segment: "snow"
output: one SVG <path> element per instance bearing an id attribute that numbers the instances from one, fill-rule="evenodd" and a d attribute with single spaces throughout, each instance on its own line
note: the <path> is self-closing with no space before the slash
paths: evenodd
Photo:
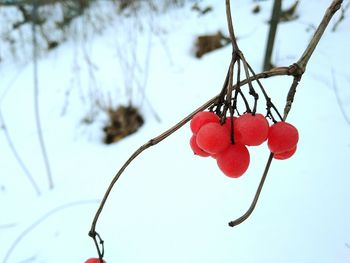
<path id="1" fill-rule="evenodd" d="M 40 114 L 44 137 L 55 186 L 50 191 L 38 142 L 33 103 L 33 65 L 28 54 L 23 54 L 17 59 L 3 60 L 0 64 L 0 123 L 3 128 L 0 134 L 0 207 L 0 258 L 4 263 L 29 262 L 81 262 L 96 255 L 94 244 L 88 234 L 94 214 L 105 191 L 115 173 L 137 148 L 178 122 L 220 91 L 230 61 L 231 49 L 230 45 L 197 59 L 192 55 L 195 35 L 220 31 L 227 33 L 224 1 L 200 1 L 200 6 L 213 5 L 213 12 L 200 16 L 191 10 L 191 4 L 159 14 L 144 11 L 136 18 L 115 18 L 101 33 L 87 32 L 87 40 L 83 38 L 83 20 L 74 21 L 72 37 L 57 48 L 41 56 L 38 62 Z M 300 135 L 297 153 L 290 160 L 273 162 L 256 209 L 247 221 L 232 229 L 226 224 L 245 212 L 253 198 L 268 156 L 267 145 L 251 149 L 251 164 L 246 174 L 237 179 L 226 178 L 217 168 L 214 160 L 193 156 L 188 144 L 190 133 L 188 124 L 160 143 L 141 153 L 126 170 L 115 186 L 100 217 L 96 229 L 105 241 L 106 261 L 131 263 L 214 262 L 321 262 L 350 262 L 350 177 L 350 124 L 347 120 L 350 116 L 350 102 L 348 63 L 350 55 L 346 50 L 350 42 L 347 16 L 334 33 L 331 29 L 340 14 L 336 14 L 316 49 L 299 86 L 288 121 L 298 127 Z M 330 1 L 300 1 L 297 20 L 279 25 L 274 56 L 275 65 L 288 66 L 298 59 L 312 36 L 312 25 L 317 26 Z M 239 46 L 257 73 L 261 68 L 272 1 L 259 1 L 262 9 L 258 15 L 252 15 L 253 1 L 232 0 L 232 13 Z M 136 133 L 115 144 L 106 146 L 102 142 L 102 128 L 107 116 L 91 100 L 99 98 L 103 107 L 109 106 L 109 98 L 114 103 L 127 103 L 130 98 L 141 108 L 145 118 L 145 125 Z M 291 77 L 275 77 L 262 81 L 275 103 L 282 112 Z M 41 190 L 41 196 L 37 195 L 10 149 L 6 137 L 8 132 L 20 156 Z M 101 2 L 98 10 L 110 11 L 107 2 Z M 137 90 L 145 84 L 145 101 Z M 139 65 L 132 68 L 133 56 L 137 56 Z M 127 84 L 136 87 L 129 96 Z M 157 121 L 154 111 L 159 115 L 161 122 Z M 284 1 L 286 7 L 294 1 Z M 87 63 L 87 55 L 94 65 Z M 264 110 L 264 105 L 259 103 L 259 109 Z M 125 55 L 122 62 L 119 54 Z"/>

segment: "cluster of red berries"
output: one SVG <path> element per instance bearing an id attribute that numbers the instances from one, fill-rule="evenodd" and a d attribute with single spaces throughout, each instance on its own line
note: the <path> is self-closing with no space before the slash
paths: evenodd
<path id="1" fill-rule="evenodd" d="M 250 161 L 250 155 L 247 146 L 257 146 L 266 141 L 271 152 L 274 153 L 274 158 L 281 160 L 289 158 L 295 153 L 298 140 L 298 131 L 294 126 L 286 122 L 278 122 L 270 126 L 265 117 L 261 114 L 246 113 L 238 117 L 227 117 L 225 123 L 221 126 L 219 116 L 212 112 L 204 111 L 196 114 L 191 120 L 190 125 L 193 134 L 190 140 L 190 146 L 195 154 L 204 157 L 210 156 L 216 159 L 218 166 L 223 173 L 229 177 L 237 178 L 244 174 L 248 168 Z"/>

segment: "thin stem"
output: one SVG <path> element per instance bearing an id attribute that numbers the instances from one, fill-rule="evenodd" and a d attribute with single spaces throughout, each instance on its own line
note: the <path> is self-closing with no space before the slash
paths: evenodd
<path id="1" fill-rule="evenodd" d="M 227 85 L 225 94 L 226 98 L 225 97 L 226 102 L 225 102 L 223 111 L 221 114 L 221 123 L 224 123 L 226 119 L 226 115 L 228 109 L 231 113 L 232 111 L 231 107 L 232 108 L 231 104 L 232 98 L 233 84 L 234 66 L 236 61 L 235 58 L 232 58 L 232 60 L 230 64 L 229 73 L 229 79 Z"/>
<path id="2" fill-rule="evenodd" d="M 94 235 L 90 235 L 93 239 L 95 244 L 96 250 L 97 250 L 100 263 L 103 263 L 104 249 L 104 242 L 101 237 L 96 231 L 95 233 L 92 234 Z M 101 245 L 101 250 L 99 245 L 99 244 Z"/>
<path id="3" fill-rule="evenodd" d="M 231 13 L 230 0 L 226 0 L 226 14 L 228 27 L 231 40 L 233 51 L 234 52 L 238 52 L 239 49 L 234 32 L 233 26 Z"/>
<path id="4" fill-rule="evenodd" d="M 89 234 L 92 238 L 96 232 L 96 225 L 99 217 L 102 211 L 110 193 L 116 183 L 124 171 L 136 157 L 148 148 L 157 144 L 165 139 L 173 133 L 179 129 L 192 119 L 195 114 L 208 108 L 219 100 L 221 96 L 221 93 L 214 97 L 209 100 L 201 106 L 194 111 L 189 115 L 178 123 L 158 136 L 150 140 L 146 143 L 137 149 L 128 159 L 119 170 L 113 178 L 110 184 L 107 189 L 98 209 L 94 217 Z M 274 68 L 269 71 L 263 72 L 254 76 L 250 77 L 249 79 L 245 79 L 240 82 L 240 87 L 244 86 L 250 81 L 262 78 L 267 78 L 275 76 L 291 75 L 294 71 L 290 72 L 290 67 L 280 67 L 278 68 Z M 234 85 L 232 89 L 236 89 L 238 85 Z"/>
<path id="5" fill-rule="evenodd" d="M 276 107 L 272 102 L 270 97 L 268 95 L 259 79 L 256 79 L 257 82 L 263 94 L 266 101 L 267 107 L 267 109 L 273 119 L 274 121 L 274 119 L 271 113 L 270 108 L 273 108 L 274 110 L 277 114 L 281 120 L 283 119 L 281 115 Z M 256 75 L 252 67 L 251 67 L 248 62 L 247 65 L 249 69 L 253 75 L 253 76 Z"/>
<path id="6" fill-rule="evenodd" d="M 345 19 L 345 14 L 347 10 L 347 8 L 348 10 L 350 6 L 350 2 L 348 2 L 346 6 L 342 8 L 341 9 L 341 14 L 338 19 L 334 25 L 332 29 L 332 32 L 335 32 L 340 23 Z"/>
<path id="7" fill-rule="evenodd" d="M 245 71 L 246 79 L 248 79 L 249 93 L 251 95 L 254 97 L 254 101 L 253 112 L 252 110 L 253 116 L 256 112 L 257 108 L 257 103 L 259 96 L 254 89 L 251 81 L 250 80 L 250 75 L 249 71 L 248 64 L 243 54 L 241 53 L 240 52 L 240 57 L 242 60 L 244 71 Z"/>
<path id="8" fill-rule="evenodd" d="M 217 100 L 218 96 L 215 96 L 190 114 L 185 118 L 175 125 L 158 136 L 150 140 L 135 151 L 124 164 L 117 173 L 112 180 L 102 200 L 93 220 L 91 228 L 89 234 L 91 237 L 95 236 L 96 232 L 95 230 L 98 219 L 101 213 L 111 191 L 113 187 L 120 177 L 124 171 L 134 159 L 146 149 L 157 144 L 165 139 L 179 129 L 188 122 L 190 121 L 195 114 L 208 108 Z"/>
<path id="9" fill-rule="evenodd" d="M 247 112 L 251 112 L 251 110 L 248 102 L 245 96 L 240 87 L 241 85 L 240 79 L 241 71 L 241 61 L 238 61 L 237 76 L 236 88 L 235 97 L 235 101 L 237 101 L 237 98 L 238 92 L 242 98 L 245 105 L 246 109 Z M 236 108 L 235 106 L 234 108 Z"/>
<path id="10" fill-rule="evenodd" d="M 294 97 L 296 92 L 297 87 L 301 79 L 301 76 L 294 76 L 293 81 L 290 88 L 288 93 L 284 110 L 284 114 L 283 119 L 285 121 L 291 109 L 293 101 L 294 101 Z"/>
<path id="11" fill-rule="evenodd" d="M 327 9 L 323 17 L 312 38 L 304 52 L 300 58 L 297 63 L 301 71 L 304 72 L 306 68 L 307 64 L 317 45 L 322 36 L 330 21 L 333 16 L 340 8 L 342 4 L 343 0 L 334 0 L 331 4 Z"/>
<path id="12" fill-rule="evenodd" d="M 231 64 L 233 63 L 232 60 L 231 60 L 228 71 L 227 72 L 223 86 L 220 93 L 217 97 L 217 99 L 215 103 L 209 109 L 209 110 L 214 111 L 217 115 L 221 115 L 221 112 L 220 107 L 224 101 L 225 99 L 226 88 L 228 84 L 230 76 L 230 72 Z M 215 106 L 217 108 L 214 110 Z"/>
<path id="13" fill-rule="evenodd" d="M 264 183 L 268 173 L 273 157 L 273 153 L 270 153 L 264 172 L 262 177 L 255 195 L 253 200 L 248 210 L 242 216 L 237 219 L 230 222 L 229 221 L 229 226 L 233 227 L 240 224 L 246 220 L 252 213 L 256 205 L 263 187 Z"/>
<path id="14" fill-rule="evenodd" d="M 181 121 L 160 135 L 152 139 L 140 147 L 133 153 L 116 174 L 109 185 L 97 211 L 93 220 L 89 234 L 90 236 L 94 236 L 96 233 L 96 224 L 111 191 L 113 187 L 124 171 L 136 157 L 148 148 L 157 144 L 162 141 L 182 127 L 189 121 L 190 121 L 195 114 L 214 105 L 217 105 L 218 100 L 220 100 L 222 94 L 222 90 L 219 95 L 217 95 L 209 100 Z M 298 83 L 304 71 L 300 70 L 299 61 L 302 65 L 306 65 L 312 53 L 308 56 L 302 56 L 298 62 L 288 67 L 279 67 L 248 77 L 239 83 L 239 87 L 237 85 L 233 85 L 233 89 L 237 89 L 241 87 L 254 80 L 276 76 L 283 76 L 290 75 L 295 77 L 293 82 Z M 273 158 L 273 154 L 270 154 L 259 186 L 250 208 L 243 216 L 236 220 L 230 222 L 230 225 L 238 225 L 248 218 L 254 209 L 258 200 L 260 194 Z M 311 42 L 316 46 L 318 42 L 313 39 L 322 37 L 318 34 L 315 34 Z M 335 7 L 332 9 L 328 8 L 325 17 L 329 12 L 333 15 L 337 9 Z M 314 49 L 313 45 L 308 45 L 304 53 L 305 54 L 309 54 L 309 49 Z M 324 32 L 325 27 L 328 25 L 329 20 L 327 23 L 320 23 L 324 28 L 322 31 L 320 28 L 320 32 Z M 226 77 L 223 91 L 228 82 L 228 75 Z M 340 3 L 343 1 L 333 1 L 332 6 L 336 3 Z M 294 84 L 291 88 L 295 89 L 298 84 Z M 226 4 L 229 8 L 229 0 L 226 0 Z M 289 100 L 294 97 L 295 93 L 290 96 Z M 333 9 L 336 10 L 332 12 Z"/>
<path id="15" fill-rule="evenodd" d="M 35 191 L 38 196 L 42 195 L 41 194 L 41 192 L 33 176 L 30 172 L 26 165 L 22 159 L 16 148 L 12 139 L 5 123 L 4 117 L 3 117 L 1 109 L 0 110 L 0 120 L 2 124 L 2 128 L 4 132 L 8 145 L 11 151 L 18 163 L 22 170 L 25 174 Z"/>
<path id="16" fill-rule="evenodd" d="M 340 7 L 342 3 L 342 0 L 334 0 L 326 11 L 326 12 L 312 39 L 299 60 L 288 68 L 288 75 L 294 75 L 293 81 L 288 93 L 287 97 L 287 101 L 285 107 L 283 119 L 285 121 L 288 115 L 292 105 L 296 91 L 296 89 L 300 81 L 305 70 L 307 64 L 311 56 L 327 26 L 330 20 L 334 14 Z M 273 157 L 273 153 L 271 153 L 268 160 L 262 177 L 258 188 L 250 207 L 247 212 L 237 219 L 229 222 L 229 226 L 233 227 L 245 221 L 252 213 L 256 205 L 269 170 Z M 261 74 L 257 74 L 259 75 L 255 75 L 256 80 L 261 78 Z M 270 75 L 269 71 L 264 74 Z"/>

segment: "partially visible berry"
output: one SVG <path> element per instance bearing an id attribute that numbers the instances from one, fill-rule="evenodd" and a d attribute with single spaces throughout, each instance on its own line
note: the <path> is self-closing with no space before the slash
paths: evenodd
<path id="1" fill-rule="evenodd" d="M 281 153 L 286 152 L 293 149 L 297 144 L 299 138 L 298 131 L 292 124 L 285 122 L 277 122 L 270 127 L 268 137 L 268 146 L 271 152 L 275 153 Z"/>
<path id="2" fill-rule="evenodd" d="M 235 120 L 234 125 L 234 139 L 238 142 L 250 146 L 256 146 L 261 144 L 267 139 L 269 128 L 268 122 L 265 117 L 261 114 L 257 114 L 253 115 L 252 113 L 247 113 L 242 115 Z"/>
<path id="3" fill-rule="evenodd" d="M 190 124 L 191 132 L 192 130 L 193 134 L 197 134 L 200 128 L 204 125 L 208 123 L 214 122 L 215 123 L 219 123 L 219 115 L 218 117 L 215 113 L 206 111 L 201 111 L 203 112 L 199 112 L 195 115 L 193 117 L 191 120 Z"/>
<path id="4" fill-rule="evenodd" d="M 208 123 L 202 126 L 199 130 L 197 134 L 196 141 L 198 146 L 206 152 L 210 153 L 211 154 L 216 154 L 224 150 L 231 144 L 229 131 L 218 123 L 211 122 L 213 123 Z"/>
<path id="5" fill-rule="evenodd" d="M 192 151 L 193 149 L 194 154 L 204 157 L 206 157 L 210 156 L 210 154 L 201 149 L 197 144 L 196 139 L 197 136 L 193 134 L 190 140 L 190 144 Z"/>
<path id="6" fill-rule="evenodd" d="M 234 143 L 236 144 L 231 144 L 224 152 L 220 153 L 217 159 L 217 163 L 221 171 L 227 176 L 233 178 L 237 178 L 244 174 L 248 168 L 250 161 L 250 156 L 247 147 L 242 144 L 238 143 Z"/>
<path id="7" fill-rule="evenodd" d="M 84 263 L 100 263 L 100 259 L 98 258 L 91 258 L 87 259 Z M 105 263 L 107 262 L 103 260 L 103 263 Z"/>
<path id="8" fill-rule="evenodd" d="M 289 150 L 285 152 L 273 154 L 275 155 L 273 157 L 278 160 L 284 160 L 289 158 L 294 155 L 295 151 L 296 153 L 297 146 L 296 146 L 290 150 Z"/>

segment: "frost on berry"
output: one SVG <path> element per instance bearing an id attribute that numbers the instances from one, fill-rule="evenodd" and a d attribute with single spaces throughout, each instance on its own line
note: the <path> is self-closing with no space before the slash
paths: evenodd
<path id="1" fill-rule="evenodd" d="M 256 114 L 254 115 L 250 113 L 245 113 L 247 114 L 242 115 L 235 120 L 234 125 L 234 137 L 236 141 L 245 145 L 252 146 L 256 146 L 261 144 L 267 139 L 269 128 L 268 122 L 265 117 L 261 114 Z"/>
<path id="2" fill-rule="evenodd" d="M 197 134 L 196 141 L 198 146 L 206 152 L 210 153 L 211 154 L 216 154 L 226 149 L 230 144 L 231 143 L 230 138 L 230 132 L 224 127 L 217 123 L 211 122 L 213 123 L 208 123 L 202 126 L 199 130 Z"/>
<path id="3" fill-rule="evenodd" d="M 244 174 L 248 168 L 250 161 L 250 156 L 247 147 L 242 144 L 238 143 L 234 143 L 236 144 L 231 144 L 227 149 L 218 156 L 217 161 L 218 166 L 223 173 L 227 176 L 233 178 L 237 178 Z"/>
<path id="4" fill-rule="evenodd" d="M 199 156 L 206 157 L 210 156 L 210 154 L 201 149 L 197 144 L 196 139 L 197 136 L 193 134 L 190 140 L 190 146 L 192 150 L 194 153 L 195 154 Z"/>
<path id="5" fill-rule="evenodd" d="M 289 158 L 294 155 L 295 151 L 296 153 L 297 146 L 296 146 L 290 150 L 289 150 L 285 152 L 273 154 L 275 155 L 273 157 L 278 160 L 284 160 Z"/>
<path id="6" fill-rule="evenodd" d="M 191 132 L 192 130 L 193 134 L 197 134 L 200 128 L 204 125 L 208 123 L 214 122 L 215 123 L 219 123 L 219 116 L 218 116 L 212 112 L 204 111 L 200 112 L 199 111 L 196 115 L 195 114 L 191 120 L 190 124 Z"/>
<path id="7" fill-rule="evenodd" d="M 297 144 L 299 138 L 298 131 L 292 124 L 285 122 L 277 122 L 270 127 L 268 137 L 268 146 L 271 152 L 275 153 L 281 153 L 286 152 L 293 149 Z"/>
<path id="8" fill-rule="evenodd" d="M 100 263 L 100 259 L 98 258 L 91 258 L 87 259 L 84 263 Z M 103 263 L 105 263 L 107 262 L 103 260 Z"/>

